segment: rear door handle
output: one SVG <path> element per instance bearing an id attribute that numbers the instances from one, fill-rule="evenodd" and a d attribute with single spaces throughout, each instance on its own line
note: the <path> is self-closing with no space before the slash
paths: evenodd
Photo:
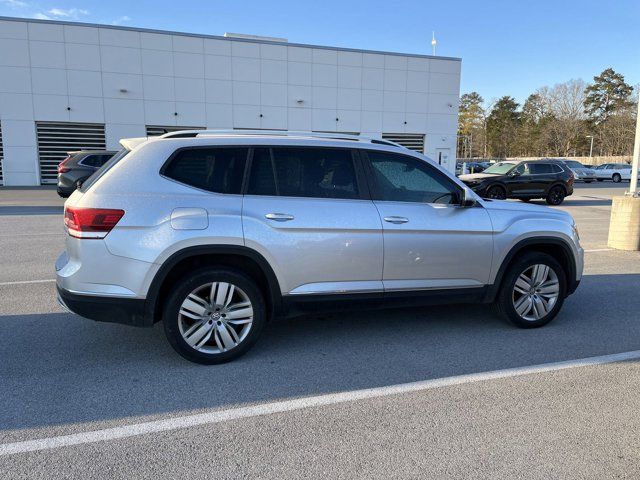
<path id="1" fill-rule="evenodd" d="M 406 223 L 410 220 L 408 218 L 399 216 L 388 216 L 383 219 L 387 222 L 395 224 L 401 224 Z"/>
<path id="2" fill-rule="evenodd" d="M 269 213 L 264 216 L 268 219 L 281 222 L 293 220 L 294 216 L 289 214 L 279 213 Z"/>

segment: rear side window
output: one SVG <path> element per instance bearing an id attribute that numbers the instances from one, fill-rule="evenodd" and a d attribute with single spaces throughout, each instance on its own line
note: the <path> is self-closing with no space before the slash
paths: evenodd
<path id="1" fill-rule="evenodd" d="M 190 186 L 217 193 L 232 194 L 240 194 L 248 150 L 247 148 L 193 148 L 180 150 L 163 169 L 162 174 L 167 177 Z"/>
<path id="2" fill-rule="evenodd" d="M 563 172 L 563 170 L 560 166 L 556 164 L 552 164 L 552 168 L 554 173 L 559 173 Z"/>
<path id="3" fill-rule="evenodd" d="M 533 163 L 528 165 L 530 173 L 533 174 L 548 174 L 553 172 L 553 168 L 551 164 L 547 163 Z"/>
<path id="4" fill-rule="evenodd" d="M 257 195 L 274 195 L 296 197 L 332 198 L 343 199 L 354 199 L 359 197 L 355 167 L 351 151 L 347 149 L 315 148 L 275 148 L 270 150 L 266 148 L 255 148 L 247 194 Z"/>

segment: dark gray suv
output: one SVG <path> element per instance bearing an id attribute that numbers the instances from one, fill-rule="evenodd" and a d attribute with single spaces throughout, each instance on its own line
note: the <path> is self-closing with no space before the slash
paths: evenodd
<path id="1" fill-rule="evenodd" d="M 64 198 L 69 197 L 73 192 L 80 185 L 99 168 L 104 165 L 117 151 L 83 150 L 81 151 L 67 152 L 68 156 L 58 166 L 57 171 L 58 175 L 57 190 L 58 195 Z"/>

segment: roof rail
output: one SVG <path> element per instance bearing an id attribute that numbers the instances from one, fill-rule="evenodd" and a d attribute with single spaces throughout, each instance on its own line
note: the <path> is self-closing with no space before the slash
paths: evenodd
<path id="1" fill-rule="evenodd" d="M 307 138 L 321 138 L 339 140 L 345 140 L 370 143 L 385 145 L 406 149 L 407 148 L 397 143 L 386 140 L 351 134 L 319 132 L 283 130 L 263 130 L 240 129 L 238 130 L 184 130 L 166 133 L 156 138 L 187 138 L 202 137 L 225 136 L 277 136 Z"/>

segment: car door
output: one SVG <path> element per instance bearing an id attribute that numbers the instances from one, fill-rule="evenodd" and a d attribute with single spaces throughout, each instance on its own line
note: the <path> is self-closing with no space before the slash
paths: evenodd
<path id="1" fill-rule="evenodd" d="M 531 178 L 531 184 L 535 191 L 536 195 L 545 195 L 548 191 L 551 185 L 555 183 L 556 177 L 553 167 L 551 163 L 539 161 L 540 162 L 531 162 L 528 166 Z"/>
<path id="2" fill-rule="evenodd" d="M 273 267 L 283 293 L 291 295 L 377 292 L 382 295 L 382 272 L 383 244 L 380 217 L 369 196 L 359 161 L 352 149 L 302 146 L 303 147 L 256 147 L 253 151 L 243 207 L 243 223 L 245 244 L 263 255 Z"/>
<path id="3" fill-rule="evenodd" d="M 493 243 L 492 225 L 488 214 L 482 206 L 465 207 L 459 206 L 463 189 L 442 172 L 422 159 L 407 155 L 378 150 L 365 150 L 363 154 L 372 188 L 372 195 L 382 221 L 384 244 L 384 267 L 383 280 L 385 291 L 413 290 L 475 287 L 487 284 L 490 274 Z"/>
<path id="4" fill-rule="evenodd" d="M 611 179 L 613 173 L 612 166 L 611 164 L 605 164 L 598 167 L 597 174 L 598 178 L 605 179 Z"/>

